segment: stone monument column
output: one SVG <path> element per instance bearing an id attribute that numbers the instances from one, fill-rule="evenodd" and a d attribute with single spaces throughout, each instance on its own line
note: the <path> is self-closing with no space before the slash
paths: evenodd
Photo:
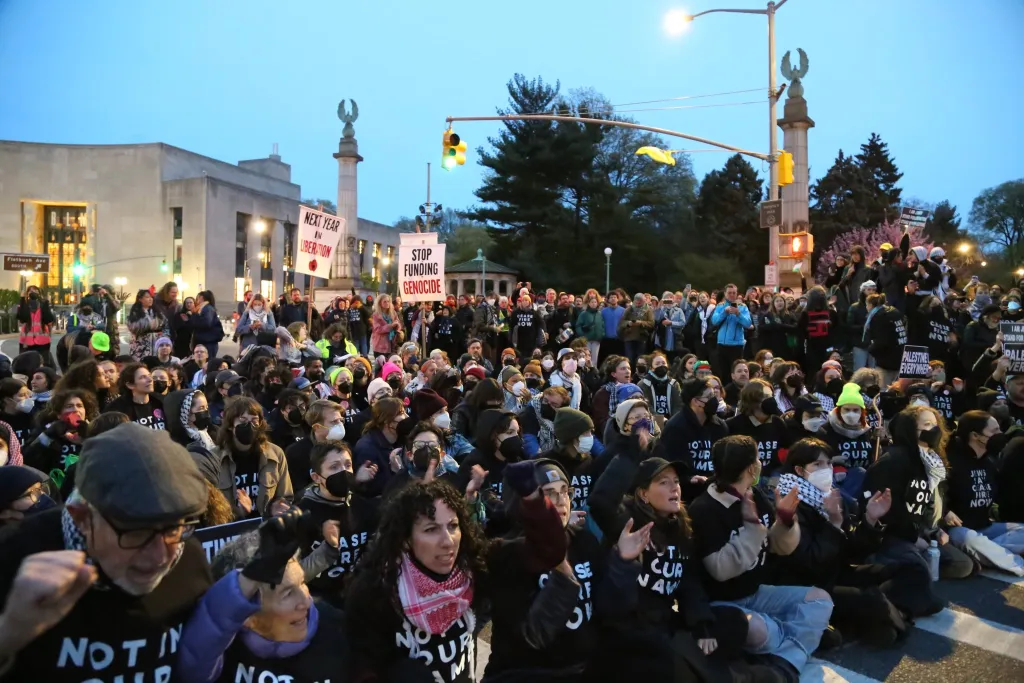
<path id="1" fill-rule="evenodd" d="M 358 154 L 358 144 L 355 138 L 353 123 L 358 117 L 358 108 L 355 101 L 351 100 L 351 112 L 346 111 L 345 100 L 341 100 L 338 107 L 338 117 L 345 124 L 337 153 L 333 155 L 338 161 L 338 179 L 337 206 L 338 216 L 345 219 L 344 230 L 332 266 L 329 287 L 346 290 L 359 284 L 359 277 L 357 255 L 358 224 L 357 181 L 357 164 L 364 159 Z"/>
<path id="2" fill-rule="evenodd" d="M 781 197 L 783 202 L 783 226 L 780 232 L 789 233 L 805 231 L 811 232 L 809 221 L 809 176 L 808 153 L 808 130 L 816 125 L 808 115 L 807 103 L 803 95 L 802 77 L 806 75 L 809 66 L 806 54 L 802 49 L 798 49 L 801 64 L 797 70 L 790 66 L 790 52 L 785 53 L 782 64 L 782 73 L 790 82 L 784 108 L 784 117 L 777 122 L 783 131 L 783 149 L 793 155 L 793 183 L 782 187 Z M 796 262 L 788 259 L 783 264 L 789 267 L 780 268 L 780 286 L 799 287 L 800 276 L 790 270 Z M 802 260 L 802 273 L 811 281 L 811 258 L 810 254 Z"/>

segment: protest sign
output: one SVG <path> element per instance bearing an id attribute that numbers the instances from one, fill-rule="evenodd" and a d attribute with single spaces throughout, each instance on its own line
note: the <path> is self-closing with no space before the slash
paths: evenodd
<path id="1" fill-rule="evenodd" d="M 445 262 L 445 244 L 437 242 L 437 232 L 400 234 L 401 242 L 399 249 L 399 291 L 404 302 L 427 302 L 440 301 L 445 298 L 444 270 Z"/>
<path id="2" fill-rule="evenodd" d="M 195 536 L 201 543 L 208 562 L 211 562 L 216 555 L 225 544 L 245 533 L 258 529 L 262 520 L 259 518 L 255 518 L 199 529 L 195 531 Z"/>
<path id="3" fill-rule="evenodd" d="M 927 379 L 929 375 L 929 366 L 930 358 L 928 346 L 923 346 L 905 345 L 898 375 L 899 379 Z"/>
<path id="4" fill-rule="evenodd" d="M 328 279 L 335 252 L 345 228 L 345 219 L 300 205 L 300 209 L 297 242 L 297 252 L 294 261 L 294 272 Z"/>
<path id="5" fill-rule="evenodd" d="M 1007 374 L 1011 375 L 1024 374 L 1024 322 L 1000 322 L 1000 330 L 1003 335 L 1003 354 L 1010 359 L 1011 364 Z"/>

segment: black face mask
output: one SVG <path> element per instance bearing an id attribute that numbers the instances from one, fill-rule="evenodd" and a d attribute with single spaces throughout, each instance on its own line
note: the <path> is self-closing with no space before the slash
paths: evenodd
<path id="1" fill-rule="evenodd" d="M 996 458 L 1001 454 L 1008 442 L 1008 439 L 1005 433 L 1000 432 L 993 435 L 989 438 L 986 444 L 986 455 Z"/>
<path id="2" fill-rule="evenodd" d="M 391 377 L 386 380 L 387 385 L 394 391 L 397 391 L 401 385 L 401 380 L 397 378 Z"/>
<path id="3" fill-rule="evenodd" d="M 286 419 L 293 425 L 298 424 L 301 422 L 303 415 L 303 411 L 299 407 L 294 407 L 287 411 L 286 415 Z"/>
<path id="4" fill-rule="evenodd" d="M 346 470 L 342 470 L 331 475 L 325 478 L 325 486 L 328 492 L 332 495 L 341 498 L 347 497 L 354 486 L 355 482 L 355 477 L 354 473 Z"/>
<path id="5" fill-rule="evenodd" d="M 439 446 L 435 445 L 419 447 L 413 452 L 412 461 L 414 472 L 418 474 L 425 474 L 430 467 L 430 463 L 432 460 L 439 463 L 441 458 L 441 454 Z"/>
<path id="6" fill-rule="evenodd" d="M 366 375 L 365 369 L 360 369 L 353 370 L 353 376 L 354 380 L 359 381 L 364 379 Z"/>
<path id="7" fill-rule="evenodd" d="M 58 506 L 57 504 L 52 498 L 46 494 L 40 494 L 35 503 L 33 503 L 30 507 L 23 511 L 23 515 L 32 515 Z"/>
<path id="8" fill-rule="evenodd" d="M 542 379 L 534 377 L 525 378 L 525 382 L 528 388 L 533 389 L 539 388 L 542 384 Z"/>
<path id="9" fill-rule="evenodd" d="M 554 420 L 556 416 L 556 409 L 552 406 L 546 402 L 541 402 L 541 417 L 546 420 Z"/>
<path id="10" fill-rule="evenodd" d="M 934 449 L 938 447 L 941 437 L 941 432 L 938 426 L 936 426 L 927 430 L 923 430 L 920 434 L 919 439 L 929 447 L 929 448 Z"/>
<path id="11" fill-rule="evenodd" d="M 844 383 L 842 379 L 837 378 L 830 381 L 826 384 L 827 393 L 831 396 L 839 396 L 842 392 L 843 387 Z"/>
<path id="12" fill-rule="evenodd" d="M 638 365 L 636 369 L 637 374 L 640 376 L 646 375 L 648 371 L 648 370 L 647 366 Z"/>
<path id="13" fill-rule="evenodd" d="M 237 382 L 229 386 L 227 393 L 227 397 L 234 397 L 242 394 L 242 387 L 241 383 Z"/>
<path id="14" fill-rule="evenodd" d="M 155 380 L 153 383 L 153 389 L 155 393 L 162 394 L 167 391 L 168 387 L 168 382 L 163 380 Z"/>
<path id="15" fill-rule="evenodd" d="M 475 379 L 471 380 L 467 379 L 463 381 L 465 393 L 469 393 L 478 385 L 479 381 Z"/>
<path id="16" fill-rule="evenodd" d="M 707 400 L 703 408 L 705 415 L 712 415 L 716 414 L 719 404 L 719 400 L 716 395 Z"/>
<path id="17" fill-rule="evenodd" d="M 873 385 L 863 390 L 864 394 L 870 398 L 873 399 L 879 395 L 881 390 L 879 386 Z"/>
<path id="18" fill-rule="evenodd" d="M 803 384 L 803 378 L 798 375 L 793 375 L 785 379 L 785 383 L 791 388 L 795 389 L 799 389 Z"/>
<path id="19" fill-rule="evenodd" d="M 660 379 L 664 379 L 668 374 L 669 370 L 667 366 L 660 366 L 653 370 L 653 374 Z"/>
<path id="20" fill-rule="evenodd" d="M 266 393 L 272 396 L 275 396 L 281 392 L 283 388 L 282 384 L 276 382 L 267 384 L 265 388 Z"/>
<path id="21" fill-rule="evenodd" d="M 29 299 L 34 301 L 39 299 L 39 294 L 36 292 L 31 292 L 29 295 Z"/>
<path id="22" fill-rule="evenodd" d="M 503 360 L 503 366 L 514 366 L 516 363 L 516 359 L 514 358 L 507 358 Z"/>
<path id="23" fill-rule="evenodd" d="M 200 431 L 208 429 L 211 423 L 210 413 L 208 410 L 195 413 L 193 417 L 195 428 Z"/>
<path id="24" fill-rule="evenodd" d="M 347 394 L 351 392 L 352 386 L 350 382 L 345 381 L 341 382 L 337 386 L 337 388 L 340 393 Z"/>
<path id="25" fill-rule="evenodd" d="M 238 425 L 234 428 L 234 437 L 238 443 L 244 446 L 248 446 L 252 445 L 256 437 L 256 428 L 251 422 L 245 422 Z"/>
<path id="26" fill-rule="evenodd" d="M 777 402 L 777 401 L 774 397 L 768 397 L 762 400 L 760 408 L 765 415 L 769 416 L 782 415 Z"/>
<path id="27" fill-rule="evenodd" d="M 514 436 L 506 439 L 500 443 L 498 450 L 508 463 L 514 463 L 523 460 L 525 456 L 522 439 L 518 436 Z"/>

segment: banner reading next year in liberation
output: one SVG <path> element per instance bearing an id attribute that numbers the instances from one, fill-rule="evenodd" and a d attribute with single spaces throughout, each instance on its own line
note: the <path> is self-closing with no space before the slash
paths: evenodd
<path id="1" fill-rule="evenodd" d="M 294 260 L 294 272 L 328 279 L 335 251 L 344 232 L 345 219 L 300 205 L 300 209 L 297 242 L 297 254 Z"/>
<path id="2" fill-rule="evenodd" d="M 400 234 L 398 283 L 400 294 L 404 302 L 429 302 L 440 301 L 445 298 L 444 271 L 445 259 L 445 244 L 437 242 L 437 233 L 433 232 Z"/>

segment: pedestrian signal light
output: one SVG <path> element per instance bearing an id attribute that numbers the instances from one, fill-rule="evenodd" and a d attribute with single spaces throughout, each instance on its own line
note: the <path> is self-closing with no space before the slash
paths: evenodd
<path id="1" fill-rule="evenodd" d="M 166 260 L 162 260 L 160 267 L 161 272 L 168 272 L 168 266 Z"/>
<path id="2" fill-rule="evenodd" d="M 72 272 L 75 277 L 82 277 L 85 273 L 85 267 L 79 263 L 75 263 L 72 269 Z"/>
<path id="3" fill-rule="evenodd" d="M 456 166 L 460 166 L 465 164 L 466 158 L 465 153 L 467 149 L 466 143 L 462 141 L 459 135 L 449 129 L 444 133 L 443 140 L 443 151 L 442 166 L 447 170 L 451 170 Z"/>
<path id="4" fill-rule="evenodd" d="M 781 250 L 780 257 L 785 258 L 798 259 L 802 259 L 813 251 L 814 247 L 813 236 L 806 232 L 798 232 L 796 233 L 785 233 L 779 235 L 780 239 Z"/>
<path id="5" fill-rule="evenodd" d="M 778 157 L 778 186 L 785 186 L 794 183 L 793 164 L 793 159 L 792 154 L 780 149 Z"/>

